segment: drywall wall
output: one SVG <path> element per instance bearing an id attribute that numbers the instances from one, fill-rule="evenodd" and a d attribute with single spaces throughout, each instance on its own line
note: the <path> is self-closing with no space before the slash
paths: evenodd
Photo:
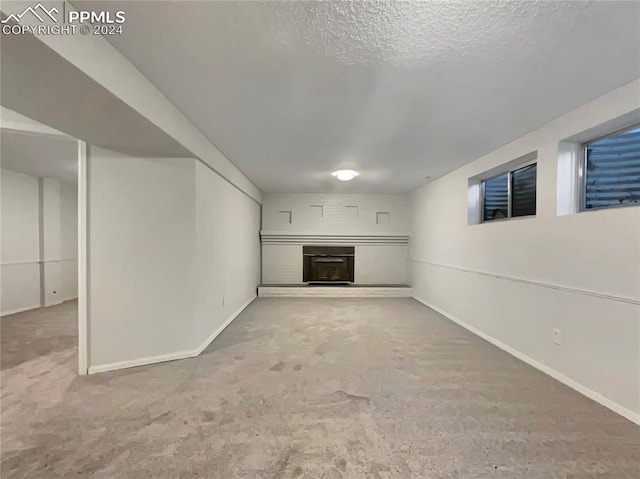
<path id="1" fill-rule="evenodd" d="M 130 156 L 91 146 L 88 157 L 89 225 L 88 295 L 89 373 L 197 356 L 247 304 L 255 298 L 259 277 L 259 245 L 260 205 L 200 162 L 189 158 L 143 158 Z"/>
<path id="2" fill-rule="evenodd" d="M 77 190 L 77 186 L 44 177 L 41 188 L 42 204 L 41 202 L 43 235 L 42 239 L 43 283 L 43 296 L 44 306 L 49 306 L 77 297 Z"/>
<path id="3" fill-rule="evenodd" d="M 556 191 L 564 187 L 557 182 L 559 142 L 640 108 L 640 80 L 612 92 L 416 191 L 412 196 L 413 221 L 409 253 L 410 275 L 415 297 L 509 351 L 634 421 L 640 421 L 640 207 L 631 207 L 563 215 L 556 215 Z M 535 217 L 469 226 L 467 219 L 469 178 L 536 150 L 538 154 L 537 213 Z M 553 328 L 561 329 L 561 346 L 552 343 Z"/>
<path id="4" fill-rule="evenodd" d="M 2 315 L 39 307 L 40 302 L 39 201 L 39 189 L 38 178 L 3 168 L 0 173 L 1 179 L 1 255 L 2 267 L 1 288 L 2 296 Z"/>
<path id="5" fill-rule="evenodd" d="M 75 185 L 48 178 L 39 178 L 3 168 L 2 175 L 2 315 L 43 306 L 48 306 L 77 297 L 77 189 Z"/>
<path id="6" fill-rule="evenodd" d="M 195 216 L 194 211 L 194 159 L 139 158 L 120 154 L 101 148 L 91 147 L 88 156 L 88 290 L 89 372 L 92 368 L 115 369 L 121 363 L 132 365 L 142 358 L 142 364 L 155 358 L 188 350 L 192 347 L 191 327 L 193 319 L 195 299 L 193 277 Z"/>
<path id="7" fill-rule="evenodd" d="M 198 161 L 195 166 L 196 204 L 196 251 L 197 307 L 194 329 L 194 344 L 204 347 L 225 327 L 245 305 L 256 297 L 256 289 L 260 279 L 260 244 L 259 240 L 260 218 L 260 205 L 237 189 Z"/>
<path id="8" fill-rule="evenodd" d="M 407 280 L 407 241 L 410 217 L 408 196 L 399 195 L 333 194 L 264 194 L 263 198 L 262 221 L 262 267 L 264 284 L 302 284 L 302 246 L 306 244 L 345 244 L 355 246 L 355 282 L 361 284 L 404 284 Z"/>

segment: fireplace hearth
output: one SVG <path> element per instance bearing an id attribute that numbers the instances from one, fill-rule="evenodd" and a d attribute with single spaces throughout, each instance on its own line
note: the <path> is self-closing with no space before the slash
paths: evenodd
<path id="1" fill-rule="evenodd" d="M 346 284 L 354 282 L 354 266 L 355 248 L 347 246 L 303 246 L 303 281 L 312 284 Z"/>

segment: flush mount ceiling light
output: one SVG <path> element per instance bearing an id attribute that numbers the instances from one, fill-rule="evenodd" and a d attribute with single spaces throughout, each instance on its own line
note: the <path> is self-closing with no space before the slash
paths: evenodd
<path id="1" fill-rule="evenodd" d="M 349 181 L 353 179 L 357 176 L 359 175 L 359 173 L 355 171 L 351 170 L 339 170 L 334 172 L 331 174 L 339 180 L 344 181 Z"/>

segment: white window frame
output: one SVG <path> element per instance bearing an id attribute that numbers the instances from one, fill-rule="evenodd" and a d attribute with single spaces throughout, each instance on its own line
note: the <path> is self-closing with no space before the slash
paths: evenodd
<path id="1" fill-rule="evenodd" d="M 628 204 L 614 205 L 596 208 L 586 208 L 586 197 L 587 167 L 587 147 L 591 144 L 601 140 L 624 132 L 630 130 L 640 128 L 640 123 L 626 126 L 592 138 L 586 141 L 581 142 L 579 146 L 579 153 L 578 170 L 577 174 L 578 178 L 578 213 L 630 207 L 638 207 L 638 204 Z"/>
<path id="2" fill-rule="evenodd" d="M 585 162 L 586 158 L 584 154 L 583 145 L 602 138 L 633 127 L 640 124 L 640 107 L 624 114 L 599 123 L 589 128 L 575 133 L 568 137 L 559 140 L 558 147 L 556 189 L 556 216 L 579 214 L 583 212 L 610 211 L 616 208 L 604 208 L 588 209 L 584 208 L 584 200 L 586 195 L 585 172 Z M 625 207 L 634 205 L 621 205 Z"/>
<path id="3" fill-rule="evenodd" d="M 492 170 L 490 174 L 486 173 L 482 175 L 478 178 L 479 182 L 479 202 L 480 224 L 495 223 L 515 219 L 512 216 L 512 195 L 513 191 L 512 184 L 512 176 L 513 172 L 531 165 L 538 163 L 537 154 L 537 150 L 517 159 L 503 166 L 503 168 L 497 171 Z M 487 220 L 484 216 L 485 204 L 485 182 L 500 176 L 507 174 L 507 193 L 508 197 L 507 210 L 507 217 L 498 219 Z M 524 215 L 515 217 L 516 219 L 525 218 L 531 218 L 536 216 L 537 212 L 537 204 L 536 207 L 536 214 L 530 215 Z M 538 184 L 537 179 L 537 172 L 536 175 L 536 202 L 537 200 L 537 188 Z"/>

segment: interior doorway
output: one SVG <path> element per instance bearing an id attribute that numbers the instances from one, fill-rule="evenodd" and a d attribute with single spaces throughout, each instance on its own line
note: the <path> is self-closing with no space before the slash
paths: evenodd
<path id="1" fill-rule="evenodd" d="M 3 369 L 35 358 L 53 349 L 77 351 L 79 373 L 86 373 L 86 329 L 80 326 L 79 315 L 80 303 L 85 303 L 81 274 L 80 245 L 82 241 L 79 226 L 84 208 L 79 201 L 79 144 L 78 140 L 2 107 L 0 176 L 1 184 L 1 240 L 0 254 L 2 271 L 0 308 L 3 331 Z"/>

